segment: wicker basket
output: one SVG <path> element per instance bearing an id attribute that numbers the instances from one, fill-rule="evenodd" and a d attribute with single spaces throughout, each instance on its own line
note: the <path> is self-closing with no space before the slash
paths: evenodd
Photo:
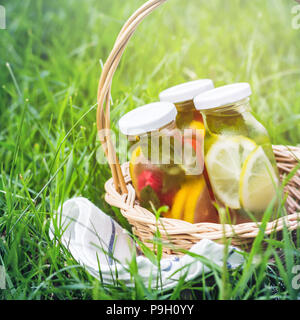
<path id="1" fill-rule="evenodd" d="M 250 245 L 258 234 L 260 224 L 254 222 L 235 225 L 208 223 L 192 224 L 181 220 L 165 218 L 161 218 L 157 221 L 153 213 L 140 206 L 136 198 L 135 190 L 131 184 L 128 163 L 120 165 L 109 134 L 110 124 L 110 95 L 112 78 L 118 65 L 126 45 L 141 21 L 166 0 L 150 0 L 134 13 L 124 25 L 106 62 L 99 82 L 98 93 L 97 124 L 100 140 L 108 160 L 113 177 L 105 183 L 106 194 L 105 199 L 110 205 L 120 208 L 121 212 L 133 227 L 133 231 L 143 243 L 149 247 L 153 247 L 153 241 L 154 233 L 159 229 L 162 239 L 166 244 L 163 249 L 164 254 L 178 254 L 178 249 L 188 249 L 195 243 L 202 239 L 206 238 L 221 242 L 226 238 L 230 238 L 232 244 L 237 246 Z M 267 224 L 265 233 L 279 232 L 286 225 L 290 231 L 300 227 L 300 167 L 285 187 L 287 194 L 286 205 L 287 215 Z M 291 172 L 299 164 L 300 154 L 300 148 L 280 146 L 273 146 L 281 179 Z"/>

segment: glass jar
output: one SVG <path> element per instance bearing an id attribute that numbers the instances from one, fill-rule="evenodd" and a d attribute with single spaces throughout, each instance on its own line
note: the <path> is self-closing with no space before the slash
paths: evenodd
<path id="1" fill-rule="evenodd" d="M 198 95 L 214 88 L 213 80 L 208 79 L 201 79 L 193 81 L 180 84 L 169 88 L 163 91 L 159 95 L 160 101 L 173 102 L 177 110 L 177 114 L 175 122 L 177 127 L 183 135 L 188 136 L 183 132 L 186 130 L 200 130 L 205 136 L 205 129 L 202 116 L 200 111 L 196 110 L 193 99 Z M 211 203 L 215 201 L 214 195 L 211 188 L 206 168 L 204 165 L 203 176 L 200 177 L 204 184 L 204 190 L 203 194 L 208 195 Z M 205 206 L 210 209 L 206 212 L 205 216 L 209 217 L 209 221 L 217 223 L 219 222 L 217 211 L 213 205 L 209 206 Z"/>
<path id="2" fill-rule="evenodd" d="M 262 219 L 264 213 L 270 203 L 276 196 L 276 191 L 279 181 L 279 177 L 275 159 L 268 133 L 264 127 L 251 113 L 249 98 L 251 94 L 250 84 L 245 83 L 238 83 L 217 88 L 199 95 L 194 99 L 195 107 L 202 113 L 206 130 L 205 141 L 205 162 L 211 186 L 218 203 L 230 209 L 232 223 L 239 223 Z"/>
<path id="3" fill-rule="evenodd" d="M 189 128 L 196 128 L 204 129 L 203 122 L 201 113 L 195 109 L 193 99 L 198 95 L 214 88 L 213 80 L 208 79 L 201 79 L 184 83 L 171 87 L 163 91 L 159 95 L 160 101 L 171 102 L 175 104 L 177 111 L 176 122 L 176 126 L 181 130 Z"/>
<path id="4" fill-rule="evenodd" d="M 157 102 L 140 107 L 124 115 L 119 122 L 120 131 L 126 135 L 131 142 L 130 147 L 130 172 L 133 186 L 141 205 L 151 211 L 163 205 L 167 205 L 169 210 L 165 217 L 180 219 L 193 223 L 206 221 L 211 223 L 210 211 L 212 206 L 202 173 L 204 164 L 204 150 L 203 146 L 204 136 L 193 132 L 185 137 L 175 124 L 177 112 L 174 104 L 166 102 Z"/>

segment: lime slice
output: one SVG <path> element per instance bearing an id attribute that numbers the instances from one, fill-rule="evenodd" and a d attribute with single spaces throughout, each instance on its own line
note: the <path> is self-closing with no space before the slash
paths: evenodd
<path id="1" fill-rule="evenodd" d="M 242 136 L 219 136 L 211 146 L 205 158 L 206 167 L 213 190 L 217 198 L 227 206 L 234 209 L 238 209 L 241 208 L 239 197 L 239 187 L 241 170 L 244 162 L 248 156 L 257 146 L 254 141 Z"/>
<path id="2" fill-rule="evenodd" d="M 254 213 L 263 213 L 271 201 L 276 195 L 276 188 L 278 184 L 278 178 L 273 167 L 265 153 L 262 147 L 257 147 L 247 158 L 242 168 L 240 179 L 240 201 L 245 210 L 248 210 Z"/>

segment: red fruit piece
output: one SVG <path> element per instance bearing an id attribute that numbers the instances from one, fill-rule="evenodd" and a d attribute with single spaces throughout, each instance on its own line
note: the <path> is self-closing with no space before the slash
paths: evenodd
<path id="1" fill-rule="evenodd" d="M 159 172 L 146 170 L 141 173 L 138 178 L 138 186 L 139 190 L 142 190 L 144 187 L 149 186 L 156 192 L 159 194 L 162 188 L 162 176 Z"/>
<path id="2" fill-rule="evenodd" d="M 192 145 L 193 149 L 196 151 L 199 144 L 197 143 L 196 139 L 185 139 L 185 143 L 186 142 Z"/>
<path id="3" fill-rule="evenodd" d="M 166 193 L 161 195 L 160 197 L 161 205 L 166 205 L 170 208 L 171 208 L 173 204 L 173 200 L 175 195 L 177 191 L 178 190 L 170 190 L 170 191 Z"/>
<path id="4" fill-rule="evenodd" d="M 198 121 L 202 123 L 203 123 L 203 118 L 200 112 L 199 111 L 195 111 L 194 114 L 194 120 Z"/>
<path id="5" fill-rule="evenodd" d="M 187 143 L 191 144 L 195 152 L 199 155 L 201 155 L 202 151 L 201 144 L 196 140 L 198 139 L 192 138 L 193 139 L 187 138 L 183 141 L 185 141 Z"/>

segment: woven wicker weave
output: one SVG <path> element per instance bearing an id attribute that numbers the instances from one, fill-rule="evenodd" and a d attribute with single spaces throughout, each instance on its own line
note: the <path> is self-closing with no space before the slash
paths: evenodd
<path id="1" fill-rule="evenodd" d="M 152 240 L 155 232 L 159 228 L 162 240 L 169 244 L 163 248 L 165 254 L 173 254 L 178 249 L 188 249 L 195 243 L 202 239 L 206 238 L 221 242 L 226 238 L 232 238 L 232 244 L 239 246 L 251 244 L 259 231 L 259 225 L 253 222 L 234 225 L 225 225 L 210 223 L 204 223 L 192 224 L 181 220 L 162 218 L 157 221 L 152 213 L 139 205 L 130 179 L 128 162 L 120 166 L 109 134 L 110 124 L 110 92 L 112 79 L 127 44 L 140 22 L 154 10 L 167 0 L 150 0 L 134 13 L 124 25 L 106 62 L 99 82 L 98 93 L 97 125 L 100 139 L 108 160 L 112 173 L 112 178 L 105 184 L 106 194 L 105 200 L 111 205 L 120 208 L 122 213 L 133 227 L 133 232 L 149 247 L 153 246 Z M 285 224 L 292 231 L 300 226 L 300 169 L 298 169 L 294 176 L 284 188 L 287 193 L 286 206 L 288 215 L 268 223 L 265 232 L 267 234 L 280 231 Z M 300 148 L 280 146 L 273 146 L 274 151 L 281 178 L 287 175 L 299 164 L 300 154 Z M 102 134 L 104 129 L 107 134 Z"/>

